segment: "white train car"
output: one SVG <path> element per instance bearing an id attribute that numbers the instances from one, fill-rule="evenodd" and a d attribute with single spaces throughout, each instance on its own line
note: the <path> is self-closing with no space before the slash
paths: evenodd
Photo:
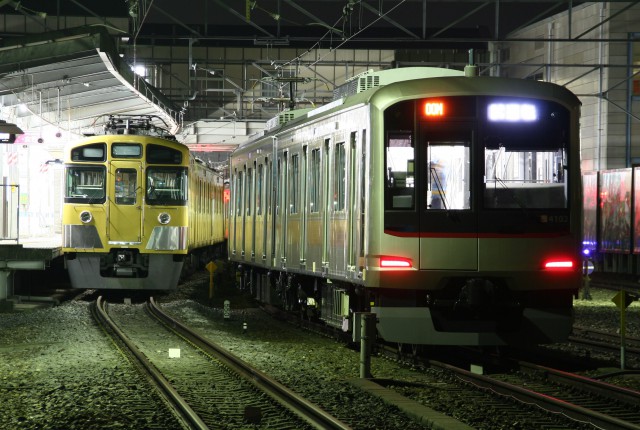
<path id="1" fill-rule="evenodd" d="M 378 334 L 387 341 L 410 344 L 502 345 L 561 341 L 566 338 L 572 326 L 572 298 L 580 287 L 579 254 L 581 210 L 578 125 L 581 102 L 566 89 L 550 83 L 472 76 L 448 69 L 410 68 L 363 74 L 339 90 L 333 102 L 317 109 L 288 112 L 285 120 L 238 148 L 232 155 L 230 167 L 229 259 L 240 264 L 245 282 L 261 300 L 315 316 L 337 327 L 346 327 L 354 311 L 376 312 Z"/>

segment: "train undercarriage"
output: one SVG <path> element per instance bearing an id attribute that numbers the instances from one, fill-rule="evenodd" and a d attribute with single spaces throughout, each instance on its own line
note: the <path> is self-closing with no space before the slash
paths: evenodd
<path id="1" fill-rule="evenodd" d="M 239 265 L 239 286 L 262 303 L 279 307 L 286 311 L 299 314 L 301 318 L 322 320 L 327 325 L 346 331 L 351 331 L 353 327 L 353 315 L 357 312 L 372 312 L 376 314 L 378 334 L 384 340 L 401 344 L 478 345 L 504 345 L 550 343 L 565 340 L 572 327 L 573 316 L 571 308 L 572 294 L 571 290 L 513 292 L 497 279 L 471 278 L 458 278 L 449 283 L 449 287 L 438 290 L 402 290 L 390 288 L 367 289 L 360 285 L 286 272 L 263 270 Z"/>

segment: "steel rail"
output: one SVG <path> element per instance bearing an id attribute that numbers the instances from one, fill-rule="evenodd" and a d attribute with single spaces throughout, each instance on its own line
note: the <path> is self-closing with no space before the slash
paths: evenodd
<path id="1" fill-rule="evenodd" d="M 161 373 L 120 329 L 109 316 L 106 307 L 107 304 L 100 295 L 94 304 L 96 315 L 100 323 L 112 330 L 139 362 L 140 366 L 149 376 L 159 389 L 159 392 L 184 421 L 190 424 L 193 429 L 202 430 L 208 430 L 209 428 L 183 398 L 179 395 L 175 389 Z"/>
<path id="2" fill-rule="evenodd" d="M 466 370 L 440 362 L 430 361 L 432 366 L 452 372 L 461 379 L 476 386 L 483 387 L 502 394 L 511 396 L 520 401 L 534 404 L 545 410 L 563 414 L 568 417 L 575 420 L 592 424 L 596 426 L 610 430 L 638 430 L 638 425 L 612 417 L 568 402 L 515 385 L 494 379 L 483 375 L 475 374 Z"/>
<path id="3" fill-rule="evenodd" d="M 260 390 L 264 392 L 285 407 L 314 427 L 320 429 L 339 429 L 346 430 L 352 428 L 341 421 L 265 374 L 209 340 L 198 333 L 192 330 L 178 320 L 161 310 L 152 297 L 147 304 L 149 311 L 169 328 L 200 348 L 213 354 L 233 371 L 244 377 Z"/>

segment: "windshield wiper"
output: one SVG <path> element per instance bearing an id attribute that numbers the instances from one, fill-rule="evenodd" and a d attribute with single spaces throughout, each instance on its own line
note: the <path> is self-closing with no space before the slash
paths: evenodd
<path id="1" fill-rule="evenodd" d="M 504 194 L 508 194 L 512 201 L 516 203 L 518 207 L 524 211 L 526 213 L 528 208 L 527 208 L 525 204 L 522 203 L 516 194 L 513 190 L 514 189 L 509 188 L 505 181 L 504 181 L 500 178 L 496 176 L 495 179 L 504 189 L 508 191 L 508 192 Z"/>
<path id="2" fill-rule="evenodd" d="M 446 198 L 446 194 L 443 188 L 439 177 L 437 173 L 436 168 L 432 167 L 430 167 L 430 172 L 432 179 L 432 183 L 435 183 L 436 188 L 439 193 L 441 200 L 445 210 L 448 210 L 448 207 Z"/>

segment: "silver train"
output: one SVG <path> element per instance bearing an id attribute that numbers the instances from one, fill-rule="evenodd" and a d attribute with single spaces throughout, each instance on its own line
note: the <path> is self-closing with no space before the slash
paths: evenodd
<path id="1" fill-rule="evenodd" d="M 231 197 L 229 219 L 229 258 L 241 268 L 243 284 L 260 300 L 324 320 L 328 325 L 350 329 L 354 312 L 375 312 L 379 337 L 399 344 L 502 345 L 563 341 L 571 331 L 573 299 L 581 283 L 580 260 L 581 198 L 579 144 L 580 101 L 564 87 L 542 82 L 475 76 L 471 73 L 435 68 L 402 68 L 360 75 L 336 91 L 335 101 L 316 109 L 289 111 L 274 120 L 268 129 L 237 149 L 230 158 Z"/>

